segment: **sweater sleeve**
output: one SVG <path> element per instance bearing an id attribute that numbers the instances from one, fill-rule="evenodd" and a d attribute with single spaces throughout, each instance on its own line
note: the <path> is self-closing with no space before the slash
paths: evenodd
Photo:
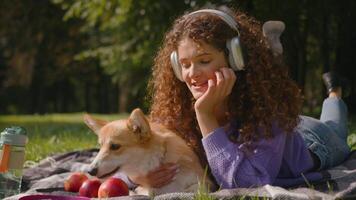
<path id="1" fill-rule="evenodd" d="M 271 139 L 263 139 L 254 143 L 247 148 L 245 144 L 240 144 L 234 143 L 229 140 L 224 128 L 220 127 L 215 130 L 209 135 L 201 140 L 202 141 L 212 173 L 218 183 L 223 188 L 250 187 L 255 187 L 267 184 L 272 184 L 277 177 L 282 161 L 284 148 L 286 137 L 284 133 L 278 133 Z"/>

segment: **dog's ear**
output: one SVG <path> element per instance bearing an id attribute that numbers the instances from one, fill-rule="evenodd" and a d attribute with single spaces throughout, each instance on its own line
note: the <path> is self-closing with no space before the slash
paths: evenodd
<path id="1" fill-rule="evenodd" d="M 127 125 L 128 129 L 138 136 L 139 140 L 144 141 L 150 138 L 151 131 L 149 123 L 143 112 L 139 109 L 134 109 L 136 110 L 133 110 L 128 120 L 127 121 Z"/>
<path id="2" fill-rule="evenodd" d="M 99 132 L 102 127 L 106 124 L 107 124 L 107 122 L 102 120 L 96 119 L 92 117 L 88 114 L 84 114 L 83 118 L 86 125 L 98 135 Z"/>

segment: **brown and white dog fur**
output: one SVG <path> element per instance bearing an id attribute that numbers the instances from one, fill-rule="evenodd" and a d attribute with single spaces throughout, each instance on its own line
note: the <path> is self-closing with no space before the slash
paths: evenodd
<path id="1" fill-rule="evenodd" d="M 90 166 L 91 171 L 95 171 L 97 177 L 107 177 L 118 171 L 122 172 L 130 177 L 145 174 L 164 163 L 172 162 L 178 164 L 180 169 L 174 180 L 167 185 L 160 188 L 151 188 L 147 186 L 140 186 L 135 190 L 137 194 L 152 195 L 174 192 L 196 192 L 200 186 L 199 184 L 207 190 L 212 184 L 201 165 L 198 157 L 191 148 L 186 145 L 185 141 L 178 136 L 173 132 L 156 123 L 149 123 L 148 120 L 140 109 L 135 109 L 127 120 L 119 120 L 108 122 L 92 118 L 89 114 L 84 116 L 84 121 L 98 136 L 98 141 L 100 145 L 100 150 Z"/>

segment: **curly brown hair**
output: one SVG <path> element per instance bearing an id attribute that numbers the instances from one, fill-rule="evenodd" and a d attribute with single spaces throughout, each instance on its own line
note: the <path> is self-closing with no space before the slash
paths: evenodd
<path id="1" fill-rule="evenodd" d="M 237 121 L 239 125 L 237 132 L 240 136 L 233 142 L 251 142 L 259 139 L 272 137 L 272 124 L 277 123 L 278 127 L 287 133 L 291 133 L 297 124 L 302 101 L 299 89 L 294 81 L 289 78 L 287 66 L 283 63 L 281 58 L 274 56 L 263 34 L 260 22 L 240 11 L 234 11 L 235 18 L 239 26 L 240 38 L 245 56 L 245 70 L 236 72 L 237 80 L 229 97 L 227 117 L 229 121 Z M 234 37 L 237 33 L 222 20 L 214 14 L 201 13 L 192 15 L 186 14 L 175 20 L 172 28 L 166 34 L 163 44 L 154 60 L 153 75 L 149 85 L 150 96 L 152 101 L 150 113 L 151 120 L 158 122 L 175 131 L 200 155 L 204 154 L 201 145 L 202 136 L 198 126 L 194 109 L 195 100 L 184 82 L 179 81 L 174 74 L 170 61 L 170 55 L 173 51 L 177 51 L 177 47 L 180 41 L 187 37 L 197 42 L 204 42 L 218 49 L 227 53 L 226 46 L 226 40 Z"/>

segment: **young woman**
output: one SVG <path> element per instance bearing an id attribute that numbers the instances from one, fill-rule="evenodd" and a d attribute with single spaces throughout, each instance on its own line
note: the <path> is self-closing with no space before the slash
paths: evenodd
<path id="1" fill-rule="evenodd" d="M 304 116 L 299 116 L 302 103 L 300 92 L 296 84 L 288 77 L 287 68 L 279 57 L 274 56 L 266 39 L 263 35 L 260 23 L 242 12 L 229 13 L 216 10 L 201 10 L 178 17 L 168 32 L 155 60 L 151 85 L 152 96 L 151 119 L 176 131 L 200 156 L 203 164 L 208 164 L 216 181 L 222 188 L 253 187 L 268 184 L 282 186 L 290 186 L 303 183 L 305 178 L 312 182 L 322 177 L 317 171 L 337 165 L 347 157 L 349 150 L 346 140 L 347 134 L 347 109 L 341 98 L 341 90 L 334 74 L 328 74 L 329 96 L 324 102 L 320 120 Z M 173 164 L 164 164 L 158 169 L 141 177 L 129 177 L 137 184 L 149 184 L 155 187 L 159 187 L 170 182 L 174 177 L 175 172 L 178 167 Z"/>

